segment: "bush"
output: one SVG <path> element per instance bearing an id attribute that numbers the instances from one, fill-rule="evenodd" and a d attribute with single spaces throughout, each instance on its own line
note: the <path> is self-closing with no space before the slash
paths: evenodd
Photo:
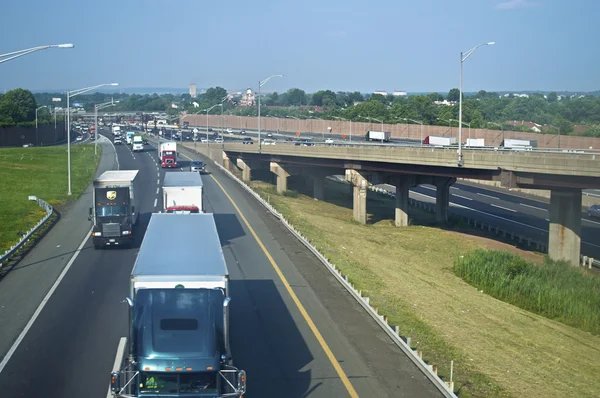
<path id="1" fill-rule="evenodd" d="M 486 293 L 496 298 L 521 308 L 594 334 L 600 334 L 600 278 L 563 262 L 548 260 L 543 264 L 533 264 L 512 253 L 478 249 L 454 261 L 454 272 L 465 281 Z"/>

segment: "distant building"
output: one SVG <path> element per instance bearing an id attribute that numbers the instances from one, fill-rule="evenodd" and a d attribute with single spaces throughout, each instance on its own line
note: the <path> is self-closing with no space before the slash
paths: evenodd
<path id="1" fill-rule="evenodd" d="M 439 105 L 453 106 L 457 103 L 454 101 L 442 100 L 444 101 L 434 101 L 434 104 Z"/>
<path id="2" fill-rule="evenodd" d="M 388 92 L 387 91 L 383 91 L 379 90 L 381 91 L 376 91 L 372 94 L 381 94 L 379 95 L 387 96 L 388 94 Z"/>
<path id="3" fill-rule="evenodd" d="M 190 84 L 189 89 L 189 93 L 191 97 L 192 98 L 196 98 L 197 94 L 196 84 L 194 83 L 195 84 Z"/>
<path id="4" fill-rule="evenodd" d="M 239 102 L 239 105 L 243 107 L 251 107 L 255 105 L 256 103 L 256 96 L 252 91 L 250 87 L 248 87 L 248 88 L 244 94 L 242 94 L 242 96 Z"/>
<path id="5" fill-rule="evenodd" d="M 392 93 L 392 95 L 397 97 L 398 96 L 407 96 L 407 92 L 402 90 L 394 90 Z"/>

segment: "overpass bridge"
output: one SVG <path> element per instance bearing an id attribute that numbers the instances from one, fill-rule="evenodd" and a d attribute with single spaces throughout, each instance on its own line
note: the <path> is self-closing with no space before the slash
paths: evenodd
<path id="1" fill-rule="evenodd" d="M 399 227 L 408 226 L 408 197 L 410 188 L 424 183 L 436 186 L 436 220 L 443 223 L 448 219 L 449 187 L 459 178 L 500 181 L 503 187 L 516 188 L 543 189 L 551 191 L 549 223 L 549 256 L 554 259 L 561 259 L 579 265 L 580 247 L 582 189 L 600 188 L 600 153 L 565 153 L 534 151 L 520 151 L 463 149 L 463 166 L 458 168 L 456 149 L 446 148 L 388 146 L 330 145 L 299 146 L 292 143 L 278 143 L 274 145 L 252 145 L 226 142 L 222 144 L 203 144 L 201 150 L 212 159 L 230 168 L 234 163 L 242 170 L 243 180 L 250 181 L 252 170 L 266 169 L 277 175 L 277 192 L 287 191 L 287 177 L 295 175 L 301 175 L 312 181 L 315 199 L 322 199 L 324 177 L 341 173 L 353 187 L 353 215 L 359 223 L 367 223 L 366 198 L 369 185 L 387 183 L 396 186 L 395 224 Z"/>

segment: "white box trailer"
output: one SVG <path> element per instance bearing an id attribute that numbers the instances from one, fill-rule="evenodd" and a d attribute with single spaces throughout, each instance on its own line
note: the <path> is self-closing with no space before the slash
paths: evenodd
<path id="1" fill-rule="evenodd" d="M 504 139 L 502 143 L 501 142 L 501 147 L 506 149 L 521 150 L 531 150 L 535 147 L 537 147 L 537 141 L 526 140 L 516 139 Z"/>
<path id="2" fill-rule="evenodd" d="M 427 145 L 436 146 L 449 146 L 457 144 L 457 141 L 456 137 L 431 136 L 428 136 L 424 139 L 423 144 Z"/>
<path id="3" fill-rule="evenodd" d="M 485 139 L 481 138 L 468 138 L 465 145 L 467 147 L 484 147 L 485 145 Z"/>
<path id="4" fill-rule="evenodd" d="M 191 208 L 196 207 L 198 212 L 203 213 L 203 183 L 199 172 L 171 172 L 165 174 L 163 185 L 163 210 L 166 212 L 196 212 Z"/>
<path id="5" fill-rule="evenodd" d="M 376 141 L 389 142 L 391 137 L 391 133 L 390 132 L 378 131 L 368 131 L 365 137 L 367 141 Z"/>

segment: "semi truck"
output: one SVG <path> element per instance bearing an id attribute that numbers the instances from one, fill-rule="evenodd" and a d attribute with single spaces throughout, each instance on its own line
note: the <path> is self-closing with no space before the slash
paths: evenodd
<path id="1" fill-rule="evenodd" d="M 143 139 L 141 135 L 137 135 L 137 134 L 133 136 L 132 141 L 132 151 L 135 152 L 140 152 L 144 150 Z"/>
<path id="2" fill-rule="evenodd" d="M 202 198 L 203 192 L 203 184 L 200 174 L 196 172 L 178 172 L 176 173 L 166 173 L 164 178 L 163 187 L 163 210 L 167 213 L 176 213 L 180 214 L 195 213 L 203 213 L 203 202 Z"/>
<path id="3" fill-rule="evenodd" d="M 111 128 L 114 136 L 119 135 L 121 133 L 120 128 L 121 130 L 121 126 L 114 124 L 113 124 Z"/>
<path id="4" fill-rule="evenodd" d="M 456 137 L 431 136 L 426 136 L 423 142 L 424 145 L 439 146 L 447 146 L 456 145 L 457 141 Z"/>
<path id="5" fill-rule="evenodd" d="M 531 150 L 537 146 L 537 141 L 531 140 L 509 139 L 504 139 L 499 147 L 514 150 L 519 150 L 523 151 L 527 150 Z"/>
<path id="6" fill-rule="evenodd" d="M 485 139 L 483 138 L 468 138 L 465 145 L 467 147 L 484 147 L 485 145 Z"/>
<path id="7" fill-rule="evenodd" d="M 158 156 L 161 162 L 161 167 L 164 168 L 166 167 L 175 168 L 177 167 L 177 145 L 175 141 L 169 141 L 165 142 L 160 142 L 158 146 Z"/>
<path id="8" fill-rule="evenodd" d="M 132 145 L 133 141 L 133 138 L 135 134 L 135 132 L 127 132 L 126 135 L 126 144 L 128 145 Z"/>
<path id="9" fill-rule="evenodd" d="M 389 142 L 391 137 L 391 133 L 390 132 L 378 131 L 367 131 L 366 135 L 365 136 L 366 141 L 374 141 Z"/>
<path id="10" fill-rule="evenodd" d="M 138 222 L 140 194 L 137 180 L 138 170 L 111 170 L 105 172 L 93 181 L 92 205 L 89 209 L 89 220 L 93 222 L 92 238 L 95 249 L 99 249 L 105 246 L 131 246 L 134 236 L 134 225 Z"/>
<path id="11" fill-rule="evenodd" d="M 176 214 L 154 213 L 151 218 L 130 277 L 130 291 L 126 301 L 129 307 L 129 337 L 121 338 L 115 362 L 116 368 L 111 372 L 110 389 L 113 396 L 142 398 L 148 396 L 189 397 L 241 397 L 246 391 L 246 373 L 233 366 L 229 339 L 230 333 L 229 309 L 231 300 L 228 287 L 229 277 L 214 219 L 213 214 Z"/>

